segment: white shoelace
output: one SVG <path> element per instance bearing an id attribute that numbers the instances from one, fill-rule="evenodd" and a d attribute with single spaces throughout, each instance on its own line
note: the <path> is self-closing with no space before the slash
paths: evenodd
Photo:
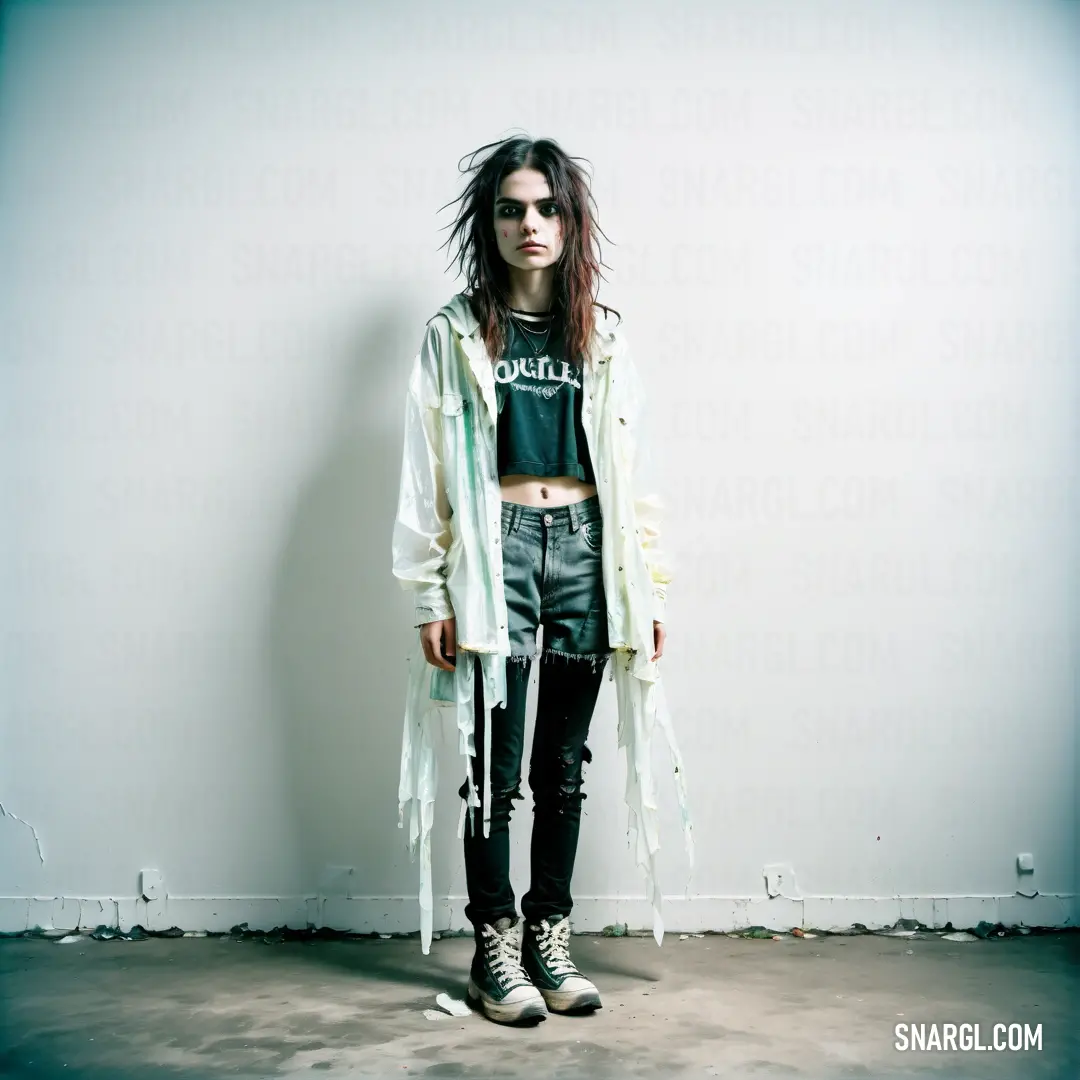
<path id="1" fill-rule="evenodd" d="M 564 919 L 550 927 L 546 934 L 541 927 L 536 937 L 537 946 L 546 964 L 554 975 L 577 975 L 581 974 L 569 958 L 569 947 L 570 925 L 569 920 Z"/>
<path id="2" fill-rule="evenodd" d="M 502 981 L 510 981 L 514 980 L 529 981 L 520 959 L 520 944 L 516 933 L 517 927 L 510 927 L 503 934 L 493 927 L 494 935 L 485 933 L 488 962 L 493 974 Z"/>

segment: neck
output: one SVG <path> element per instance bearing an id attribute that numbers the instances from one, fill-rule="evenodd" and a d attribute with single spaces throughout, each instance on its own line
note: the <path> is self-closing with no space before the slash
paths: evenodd
<path id="1" fill-rule="evenodd" d="M 517 267 L 509 266 L 509 289 L 508 298 L 509 306 L 525 311 L 535 311 L 540 312 L 549 310 L 552 304 L 554 271 L 553 266 L 537 270 L 521 270 Z"/>

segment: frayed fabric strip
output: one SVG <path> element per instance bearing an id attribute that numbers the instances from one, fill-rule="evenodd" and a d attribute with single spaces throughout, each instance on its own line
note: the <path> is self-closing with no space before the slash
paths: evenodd
<path id="1" fill-rule="evenodd" d="M 611 651 L 599 653 L 573 653 L 552 648 L 545 648 L 541 654 L 541 662 L 554 662 L 556 657 L 567 662 L 573 661 L 578 662 L 590 662 L 594 671 L 600 666 L 604 664 L 612 654 Z"/>
<path id="2" fill-rule="evenodd" d="M 412 862 L 420 857 L 420 888 L 419 895 L 422 951 L 426 956 L 430 951 L 433 929 L 433 908 L 430 841 L 438 779 L 435 740 L 440 728 L 441 709 L 455 706 L 445 699 L 431 697 L 433 669 L 424 656 L 422 643 L 418 638 L 410 656 L 399 787 L 399 828 L 404 828 L 406 811 L 409 816 L 408 848 Z M 475 753 L 475 663 L 481 664 L 482 704 L 490 719 L 490 708 L 506 703 L 505 656 L 498 654 L 479 654 L 459 647 L 453 676 L 459 744 L 463 750 Z M 490 832 L 490 749 L 484 755 L 484 835 Z M 474 782 L 467 756 L 470 786 Z"/>
<path id="3" fill-rule="evenodd" d="M 427 954 L 431 936 L 433 912 L 430 841 L 437 781 L 437 763 L 434 740 L 439 715 L 438 706 L 430 696 L 430 669 L 423 652 L 422 644 L 418 639 L 409 660 L 409 673 L 399 785 L 399 828 L 403 828 L 405 812 L 409 810 L 409 828 L 407 846 L 413 861 L 420 855 L 420 892 L 421 938 Z"/>
<path id="4" fill-rule="evenodd" d="M 655 667 L 631 651 L 621 651 L 616 656 L 614 671 L 619 708 L 618 746 L 626 748 L 626 801 L 629 811 L 629 828 L 635 833 L 635 861 L 645 876 L 647 896 L 653 908 L 653 935 L 658 945 L 662 944 L 664 929 L 661 911 L 662 895 L 656 868 L 656 851 L 660 848 L 658 832 L 658 808 L 651 767 L 653 731 L 656 725 L 664 732 L 672 762 L 691 874 L 693 865 L 693 835 L 682 760 L 670 721 L 663 687 Z"/>
<path id="5" fill-rule="evenodd" d="M 606 661 L 612 654 L 611 650 L 598 653 L 574 653 L 553 648 L 543 648 L 530 653 L 513 654 L 507 658 L 510 663 L 522 665 L 529 661 L 538 660 L 551 662 L 555 656 L 568 661 L 590 661 L 595 665 Z"/>
<path id="6" fill-rule="evenodd" d="M 477 789 L 471 775 L 471 765 L 469 769 L 470 774 L 468 778 L 468 795 L 462 802 L 457 832 L 457 839 L 464 840 L 466 815 L 468 815 L 469 821 L 470 835 L 475 835 L 475 815 L 472 808 L 482 805 L 477 793 Z"/>

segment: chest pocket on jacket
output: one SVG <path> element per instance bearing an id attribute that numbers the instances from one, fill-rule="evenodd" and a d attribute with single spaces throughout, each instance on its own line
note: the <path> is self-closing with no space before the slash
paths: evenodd
<path id="1" fill-rule="evenodd" d="M 462 413 L 464 405 L 461 393 L 448 392 L 442 394 L 441 403 L 441 411 L 444 416 L 457 416 Z"/>

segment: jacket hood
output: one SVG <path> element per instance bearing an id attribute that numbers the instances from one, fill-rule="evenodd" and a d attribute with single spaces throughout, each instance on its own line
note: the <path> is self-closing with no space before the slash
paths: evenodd
<path id="1" fill-rule="evenodd" d="M 447 303 L 440 307 L 437 313 L 446 316 L 454 330 L 461 336 L 471 336 L 476 330 L 479 324 L 464 293 L 456 293 Z"/>

